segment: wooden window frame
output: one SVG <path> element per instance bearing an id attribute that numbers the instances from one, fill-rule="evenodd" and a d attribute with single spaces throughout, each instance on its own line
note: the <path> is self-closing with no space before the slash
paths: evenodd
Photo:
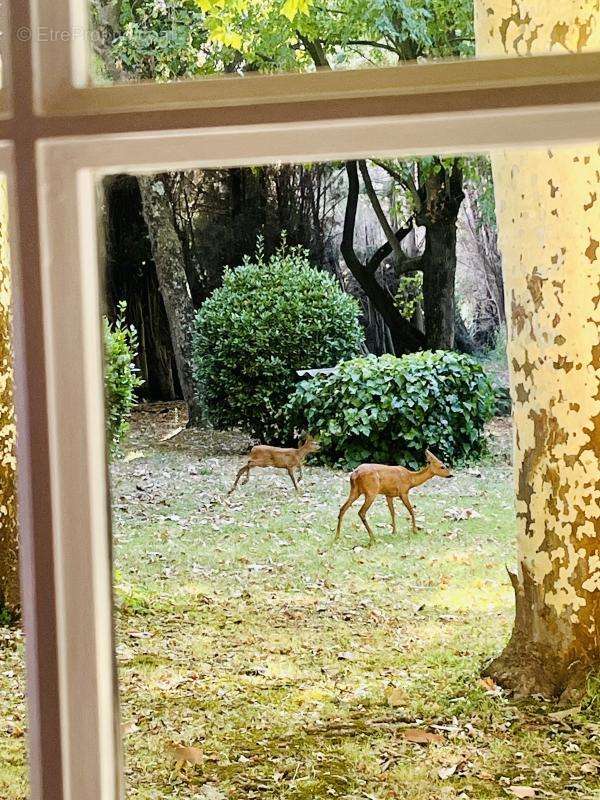
<path id="1" fill-rule="evenodd" d="M 515 146 L 547 146 L 576 141 L 600 141 L 600 54 L 494 59 L 315 74 L 219 78 L 159 85 L 91 86 L 88 80 L 85 29 L 86 0 L 5 0 L 0 6 L 4 87 L 0 92 L 0 170 L 8 175 L 14 280 L 14 330 L 17 415 L 22 602 L 26 641 L 31 800 L 116 800 L 121 796 L 119 723 L 113 650 L 107 469 L 105 451 L 95 182 L 105 173 L 326 160 L 370 155 L 391 156 L 482 151 Z"/>

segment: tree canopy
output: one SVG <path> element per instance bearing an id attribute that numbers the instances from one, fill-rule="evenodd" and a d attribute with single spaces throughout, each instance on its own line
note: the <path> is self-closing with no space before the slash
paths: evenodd
<path id="1" fill-rule="evenodd" d="M 226 72 L 271 72 L 308 70 L 320 66 L 338 67 L 383 66 L 411 60 L 472 55 L 474 51 L 472 0 L 137 0 L 121 0 L 113 14 L 115 37 L 113 52 L 124 68 L 140 77 L 167 80 Z"/>

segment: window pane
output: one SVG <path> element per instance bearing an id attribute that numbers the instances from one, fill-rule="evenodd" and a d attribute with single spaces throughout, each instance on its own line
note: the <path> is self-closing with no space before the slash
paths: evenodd
<path id="1" fill-rule="evenodd" d="M 11 291 L 10 258 L 7 226 L 8 220 L 7 186 L 5 177 L 0 175 L 0 797 L 12 800 L 25 800 L 28 796 L 28 786 L 26 762 L 26 730 L 24 652 L 23 638 L 19 624 L 19 611 L 18 538 L 16 512 L 16 434 L 14 408 L 11 336 Z"/>
<path id="2" fill-rule="evenodd" d="M 393 66 L 408 62 L 475 57 L 476 49 L 479 55 L 525 55 L 552 52 L 570 53 L 600 47 L 600 27 L 595 0 L 579 0 L 554 6 L 532 1 L 528 10 L 512 7 L 504 0 L 392 0 L 384 2 L 369 0 L 168 0 L 144 0 L 116 5 L 108 0 L 92 0 L 94 36 L 93 76 L 100 82 L 119 80 L 171 80 L 229 74 L 311 72 L 320 69 L 356 69 Z"/>
<path id="3" fill-rule="evenodd" d="M 578 312 L 597 322 L 597 216 L 597 147 L 513 151 L 491 156 L 283 165 L 106 178 L 103 183 L 106 287 L 104 323 L 114 541 L 117 644 L 128 797 L 182 796 L 296 798 L 423 796 L 494 796 L 506 786 L 563 796 L 577 773 L 582 795 L 599 789 L 593 753 L 596 684 L 581 683 L 576 725 L 561 730 L 562 712 L 540 698 L 560 696 L 571 638 L 558 636 L 543 654 L 557 668 L 538 674 L 538 654 L 522 666 L 521 678 L 535 696 L 528 702 L 514 700 L 498 665 L 484 678 L 481 671 L 509 642 L 516 607 L 504 564 L 542 563 L 529 613 L 542 626 L 550 613 L 576 629 L 573 609 L 551 599 L 574 562 L 570 590 L 584 602 L 596 561 L 571 545 L 571 515 L 585 527 L 598 511 L 579 513 L 580 486 L 593 493 L 598 476 L 590 416 L 597 415 L 597 336 L 571 321 Z M 374 539 L 357 513 L 370 486 L 360 483 L 357 498 L 347 474 L 360 464 L 411 468 L 421 479 L 415 531 L 399 497 L 395 533 L 383 496 L 364 514 Z M 303 432 L 317 435 L 321 449 L 307 455 L 303 482 L 283 469 L 262 469 L 261 451 L 247 461 L 253 444 L 295 448 Z M 506 342 L 507 313 L 518 442 L 513 461 L 520 477 L 515 521 L 511 409 Z M 332 537 L 349 491 L 351 500 L 337 541 Z M 455 480 L 441 482 L 449 465 Z"/>

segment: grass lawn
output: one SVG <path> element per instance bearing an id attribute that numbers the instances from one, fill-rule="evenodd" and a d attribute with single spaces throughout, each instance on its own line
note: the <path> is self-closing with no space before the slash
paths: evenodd
<path id="1" fill-rule="evenodd" d="M 346 516 L 343 541 L 330 547 L 337 511 L 349 488 L 345 473 L 307 466 L 301 493 L 296 496 L 287 475 L 257 470 L 230 500 L 225 497 L 248 443 L 240 435 L 185 431 L 168 441 L 160 440 L 179 423 L 172 411 L 138 415 L 122 459 L 113 466 L 118 657 L 121 690 L 127 797 L 148 800 L 163 798 L 283 798 L 291 800 L 349 798 L 494 798 L 521 797 L 600 798 L 600 692 L 593 685 L 582 709 L 560 710 L 542 699 L 518 704 L 478 677 L 483 664 L 501 648 L 511 629 L 513 602 L 504 567 L 514 562 L 511 472 L 505 457 L 506 427 L 496 426 L 498 455 L 475 469 L 459 471 L 454 481 L 433 480 L 413 494 L 422 531 L 413 537 L 404 510 L 399 507 L 399 535 L 392 537 L 385 500 L 378 500 L 369 514 L 379 541 L 369 550 L 354 507 Z M 22 642 L 17 632 L 0 629 L 0 799 L 25 798 Z M 175 768 L 180 746 L 190 746 L 198 764 Z"/>

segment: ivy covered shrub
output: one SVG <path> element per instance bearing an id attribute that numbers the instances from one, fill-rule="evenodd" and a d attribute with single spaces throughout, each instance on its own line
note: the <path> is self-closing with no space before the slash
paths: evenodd
<path id="1" fill-rule="evenodd" d="M 284 409 L 297 383 L 296 371 L 301 369 L 330 367 L 357 354 L 363 340 L 358 303 L 342 291 L 334 278 L 310 265 L 305 249 L 284 245 L 268 260 L 260 247 L 255 263 L 247 259 L 239 268 L 226 271 L 223 283 L 202 306 L 196 317 L 195 356 L 197 381 L 209 421 L 216 427 L 223 429 L 239 426 L 264 441 L 274 443 L 291 438 Z"/>
<path id="2" fill-rule="evenodd" d="M 492 416 L 494 405 L 493 388 L 482 366 L 469 356 L 448 352 L 417 352 L 400 358 L 388 355 L 359 358 L 340 364 L 334 373 L 315 377 L 299 383 L 287 410 L 295 425 L 306 428 L 319 438 L 322 454 L 331 462 L 351 467 L 366 461 L 413 466 L 423 465 L 423 452 L 427 448 L 450 462 L 471 459 L 481 453 L 484 447 L 483 426 Z"/>
<path id="3" fill-rule="evenodd" d="M 118 307 L 118 316 L 114 325 L 111 325 L 107 318 L 103 318 L 103 331 L 105 355 L 105 386 L 107 439 L 111 453 L 115 450 L 128 428 L 128 418 L 135 399 L 135 391 L 142 383 L 134 363 L 138 352 L 138 338 L 135 326 L 125 324 L 126 303 L 122 302 Z"/>
<path id="4" fill-rule="evenodd" d="M 408 320 L 412 319 L 419 306 L 423 305 L 423 272 L 415 272 L 402 275 L 399 280 L 397 291 L 394 300 L 396 306 L 404 318 Z"/>

